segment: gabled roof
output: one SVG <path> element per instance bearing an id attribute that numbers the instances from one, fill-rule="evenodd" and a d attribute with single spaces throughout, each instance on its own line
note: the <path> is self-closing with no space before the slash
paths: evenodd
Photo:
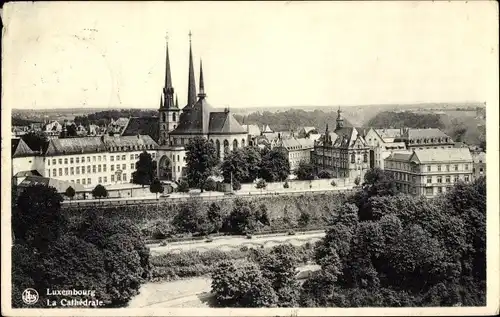
<path id="1" fill-rule="evenodd" d="M 417 160 L 421 163 L 428 163 L 451 162 L 472 162 L 472 157 L 469 148 L 447 148 L 445 149 L 422 149 L 414 150 L 412 158 Z"/>
<path id="2" fill-rule="evenodd" d="M 179 117 L 179 124 L 174 130 L 169 133 L 172 135 L 197 134 L 208 134 L 209 129 L 210 113 L 214 111 L 211 105 L 209 105 L 205 98 L 199 98 L 197 102 L 189 109 L 184 108 L 182 112 Z"/>
<path id="3" fill-rule="evenodd" d="M 121 135 L 125 136 L 148 135 L 155 141 L 159 139 L 159 134 L 158 117 L 151 116 L 153 117 L 131 117 L 126 127 L 123 131 Z"/>
<path id="4" fill-rule="evenodd" d="M 308 126 L 310 127 L 302 127 L 301 130 L 305 130 L 303 131 L 307 134 L 313 131 L 316 131 L 317 133 L 317 128 L 312 126 Z"/>
<path id="5" fill-rule="evenodd" d="M 29 146 L 21 139 L 11 139 L 12 152 L 11 153 L 12 158 L 27 157 L 36 155 L 37 153 L 29 148 Z"/>
<path id="6" fill-rule="evenodd" d="M 289 138 L 281 139 L 277 142 L 277 146 L 281 146 L 285 148 L 289 151 L 300 150 L 309 149 L 313 149 L 314 145 L 314 141 L 304 138 L 298 138 L 293 137 Z"/>
<path id="7" fill-rule="evenodd" d="M 223 112 L 211 112 L 209 120 L 209 134 L 246 134 L 247 132 L 237 121 L 229 111 L 225 111 Z"/>
<path id="8" fill-rule="evenodd" d="M 106 148 L 100 137 L 79 137 L 73 138 L 51 139 L 45 152 L 45 155 L 49 156 L 58 155 L 69 154 L 90 153 L 105 152 Z"/>
<path id="9" fill-rule="evenodd" d="M 365 128 L 345 127 L 341 127 L 343 128 L 336 129 L 335 132 L 338 135 L 335 141 L 332 140 L 334 147 L 347 148 L 353 146 L 356 141 L 366 147 L 366 143 L 364 139 L 365 134 L 370 130 Z"/>
<path id="10" fill-rule="evenodd" d="M 82 185 L 55 179 L 38 176 L 28 176 L 18 185 L 21 187 L 26 187 L 38 184 L 41 184 L 47 186 L 54 187 L 58 193 L 64 193 L 68 187 L 72 187 L 76 192 L 80 192 L 85 191 L 84 187 Z"/>
<path id="11" fill-rule="evenodd" d="M 264 127 L 263 125 L 262 132 L 263 133 L 272 133 L 275 131 L 271 130 L 272 129 L 268 126 L 270 125 L 265 125 Z"/>

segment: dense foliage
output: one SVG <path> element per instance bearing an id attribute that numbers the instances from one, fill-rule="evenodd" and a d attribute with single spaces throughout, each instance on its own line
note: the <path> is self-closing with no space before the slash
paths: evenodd
<path id="1" fill-rule="evenodd" d="M 261 152 L 262 159 L 260 169 L 260 177 L 269 182 L 273 182 L 286 180 L 290 174 L 290 167 L 289 163 L 288 156 L 285 151 L 281 148 L 274 148 L 270 150 L 268 148 L 264 148 Z"/>
<path id="2" fill-rule="evenodd" d="M 86 115 L 81 116 L 77 116 L 73 119 L 76 125 L 82 125 L 86 127 L 90 125 L 90 124 L 94 124 L 100 126 L 108 125 L 111 121 L 111 119 L 116 120 L 121 117 L 127 117 L 125 118 L 134 117 L 146 117 L 157 116 L 157 110 L 128 109 L 122 109 L 120 110 L 109 110 L 101 111 Z"/>
<path id="3" fill-rule="evenodd" d="M 382 190 L 369 198 L 369 210 L 365 210 L 366 202 L 359 203 L 361 209 L 352 204 L 347 204 L 336 217 L 332 218 L 332 226 L 316 250 L 316 260 L 323 268 L 304 284 L 301 299 L 302 305 L 351 307 L 366 306 L 476 306 L 485 304 L 485 242 L 486 192 L 485 179 L 481 178 L 470 184 L 459 183 L 443 196 L 432 199 L 403 195 L 385 195 Z M 366 182 L 363 192 L 368 192 Z M 368 186 L 377 186 L 376 182 Z"/>
<path id="4" fill-rule="evenodd" d="M 379 128 L 399 128 L 403 127 L 412 128 L 434 128 L 443 129 L 444 126 L 440 119 L 440 115 L 436 114 L 422 114 L 411 112 L 395 112 L 385 111 L 379 113 L 374 117 L 368 121 L 366 125 L 370 127 Z"/>
<path id="5" fill-rule="evenodd" d="M 219 161 L 217 157 L 217 153 L 214 144 L 201 137 L 195 137 L 185 146 L 186 154 L 186 167 L 187 173 L 186 177 L 188 183 L 191 188 L 199 188 L 202 192 L 204 191 L 205 183 L 212 174 Z"/>
<path id="6" fill-rule="evenodd" d="M 225 156 L 221 168 L 225 183 L 230 183 L 232 175 L 233 182 L 238 181 L 242 183 L 250 183 L 257 179 L 262 163 L 262 158 L 258 148 L 250 147 L 244 147 L 231 152 Z"/>
<path id="7" fill-rule="evenodd" d="M 301 180 L 312 180 L 316 178 L 318 176 L 316 172 L 316 168 L 313 163 L 308 163 L 304 161 L 300 161 L 299 164 L 295 173 L 298 179 Z"/>
<path id="8" fill-rule="evenodd" d="M 92 196 L 99 199 L 104 198 L 105 198 L 108 196 L 108 192 L 106 188 L 103 185 L 99 184 L 92 190 Z"/>
<path id="9" fill-rule="evenodd" d="M 135 184 L 139 184 L 143 186 L 151 184 L 155 178 L 157 165 L 156 161 L 153 160 L 151 154 L 144 151 L 139 155 L 139 159 L 136 163 L 136 170 L 132 174 L 132 182 Z"/>
<path id="10" fill-rule="evenodd" d="M 142 282 L 150 276 L 149 250 L 145 245 L 138 228 L 129 221 L 117 221 L 91 212 L 70 223 L 60 209 L 61 196 L 53 188 L 39 185 L 26 188 L 12 208 L 12 220 L 15 243 L 12 248 L 12 284 L 13 292 L 12 303 L 13 307 L 25 307 L 21 294 L 24 289 L 31 288 L 37 289 L 41 299 L 33 307 L 46 308 L 47 300 L 61 300 L 64 296 L 49 296 L 43 290 L 48 289 L 90 289 L 95 291 L 95 295 L 82 295 L 81 299 L 100 299 L 104 306 L 111 307 L 123 306 L 137 293 Z"/>

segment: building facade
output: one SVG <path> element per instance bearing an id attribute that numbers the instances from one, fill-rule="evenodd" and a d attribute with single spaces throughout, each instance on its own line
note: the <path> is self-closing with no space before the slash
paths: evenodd
<path id="1" fill-rule="evenodd" d="M 301 162 L 310 163 L 312 151 L 314 150 L 314 141 L 306 138 L 298 138 L 292 137 L 288 138 L 280 139 L 279 144 L 275 147 L 280 147 L 284 149 L 287 154 L 290 167 L 290 171 L 295 172 Z"/>
<path id="2" fill-rule="evenodd" d="M 140 152 L 147 151 L 155 160 L 157 153 L 158 144 L 147 135 L 131 136 L 132 137 L 113 136 L 65 138 L 52 138 L 40 154 L 27 149 L 27 144 L 17 144 L 12 157 L 12 172 L 14 180 L 18 183 L 23 180 L 19 176 L 30 175 L 41 176 L 74 183 L 90 189 L 98 184 L 107 185 L 130 183 L 132 178 L 132 174 L 136 169 L 135 164 L 138 160 Z"/>
<path id="3" fill-rule="evenodd" d="M 366 128 L 345 127 L 343 119 L 339 108 L 336 123 L 336 129 L 331 134 L 327 125 L 325 133 L 314 145 L 314 151 L 312 157 L 312 161 L 318 170 L 327 170 L 333 173 L 336 178 L 347 178 L 354 179 L 358 177 L 363 179 L 366 172 L 370 167 L 370 148 L 364 138 L 367 132 Z"/>
<path id="4" fill-rule="evenodd" d="M 385 161 L 385 170 L 392 174 L 396 184 L 396 188 L 401 192 L 414 195 L 422 195 L 428 197 L 433 197 L 445 192 L 455 183 L 460 181 L 467 182 L 471 182 L 473 175 L 473 161 L 469 149 L 465 148 L 447 148 L 443 149 L 418 149 L 404 153 L 395 153 L 390 155 Z"/>

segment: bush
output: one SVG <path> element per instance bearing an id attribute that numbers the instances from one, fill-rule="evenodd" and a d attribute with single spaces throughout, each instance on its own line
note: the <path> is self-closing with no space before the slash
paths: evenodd
<path id="1" fill-rule="evenodd" d="M 252 235 L 250 234 L 246 234 L 246 239 L 252 239 Z"/>
<path id="2" fill-rule="evenodd" d="M 237 180 L 233 180 L 233 190 L 237 191 L 241 189 L 241 183 Z"/>
<path id="3" fill-rule="evenodd" d="M 329 171 L 325 170 L 321 170 L 317 175 L 320 179 L 328 179 L 333 178 L 333 174 Z"/>
<path id="4" fill-rule="evenodd" d="M 189 185 L 187 181 L 185 180 L 180 180 L 178 184 L 177 191 L 178 192 L 185 193 L 189 192 Z"/>
<path id="5" fill-rule="evenodd" d="M 332 182 L 330 184 L 334 187 L 338 186 L 337 185 L 335 181 L 333 179 Z"/>
<path id="6" fill-rule="evenodd" d="M 354 181 L 354 184 L 357 186 L 359 186 L 361 182 L 361 180 L 359 176 L 357 176 Z"/>
<path id="7" fill-rule="evenodd" d="M 160 246 L 162 246 L 162 247 L 167 245 L 168 244 L 166 240 L 164 240 L 160 242 Z"/>
<path id="8" fill-rule="evenodd" d="M 288 233 L 288 235 L 295 235 L 296 234 L 294 230 L 289 230 Z"/>
<path id="9" fill-rule="evenodd" d="M 204 241 L 208 243 L 213 242 L 213 239 L 212 238 L 209 238 Z"/>
<path id="10" fill-rule="evenodd" d="M 288 181 L 285 181 L 284 185 L 282 186 L 286 189 L 290 188 L 289 187 Z"/>
<path id="11" fill-rule="evenodd" d="M 217 184 L 215 180 L 211 178 L 210 178 L 205 181 L 204 188 L 205 191 L 216 191 L 217 189 Z"/>
<path id="12" fill-rule="evenodd" d="M 256 187 L 258 189 L 263 189 L 267 187 L 267 184 L 265 180 L 263 179 L 261 179 L 257 182 Z"/>

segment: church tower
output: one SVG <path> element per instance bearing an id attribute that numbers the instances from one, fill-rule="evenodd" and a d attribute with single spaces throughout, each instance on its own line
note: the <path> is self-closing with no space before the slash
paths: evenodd
<path id="1" fill-rule="evenodd" d="M 342 117 L 340 107 L 339 108 L 337 112 L 338 114 L 336 121 L 336 130 L 339 129 L 343 128 L 344 126 L 344 119 Z"/>
<path id="2" fill-rule="evenodd" d="M 179 112 L 180 110 L 178 106 L 177 99 L 174 104 L 174 89 L 172 85 L 168 46 L 168 42 L 167 41 L 166 50 L 166 66 L 165 81 L 163 90 L 162 95 L 160 99 L 159 118 L 159 139 L 158 141 L 159 145 L 169 145 L 169 138 L 168 133 L 175 129 L 177 125 L 179 118 Z"/>

